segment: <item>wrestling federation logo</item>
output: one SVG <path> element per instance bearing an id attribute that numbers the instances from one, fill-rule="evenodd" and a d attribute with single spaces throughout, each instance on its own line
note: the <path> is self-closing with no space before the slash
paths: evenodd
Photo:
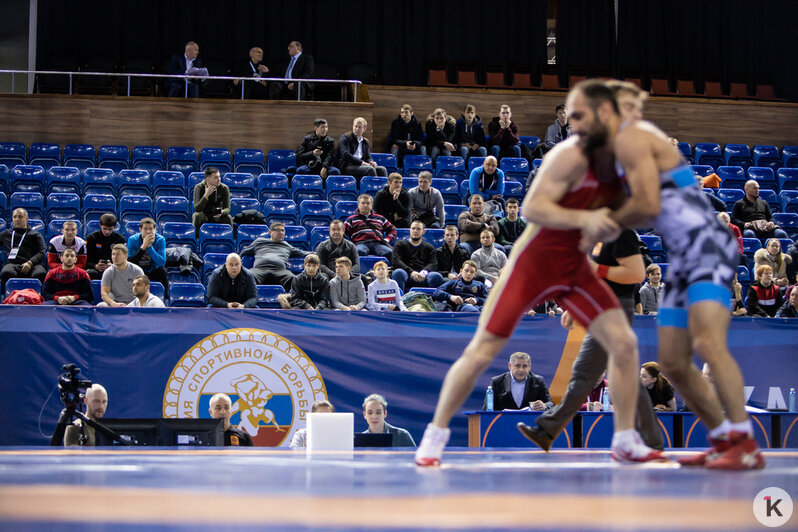
<path id="1" fill-rule="evenodd" d="M 209 418 L 209 401 L 215 393 L 225 393 L 231 398 L 233 415 L 230 421 L 232 425 L 248 433 L 256 446 L 279 446 L 290 442 L 295 430 L 302 427 L 314 401 L 327 399 L 325 386 L 322 377 L 309 357 L 294 343 L 272 332 L 256 329 L 238 328 L 218 332 L 203 339 L 187 351 L 177 363 L 166 385 L 163 402 L 163 417 L 168 418 Z"/>

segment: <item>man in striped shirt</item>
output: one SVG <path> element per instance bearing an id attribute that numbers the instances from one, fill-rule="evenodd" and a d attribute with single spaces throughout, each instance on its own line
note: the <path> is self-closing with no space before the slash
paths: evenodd
<path id="1" fill-rule="evenodd" d="M 390 242 L 396 238 L 396 228 L 384 217 L 372 211 L 373 201 L 369 194 L 361 194 L 358 199 L 358 212 L 346 219 L 345 224 L 346 235 L 355 243 L 360 256 L 371 255 L 380 255 L 391 261 L 392 249 Z"/>

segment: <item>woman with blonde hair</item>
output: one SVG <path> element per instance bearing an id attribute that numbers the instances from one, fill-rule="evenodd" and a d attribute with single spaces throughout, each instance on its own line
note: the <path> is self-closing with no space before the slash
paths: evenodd
<path id="1" fill-rule="evenodd" d="M 765 247 L 756 251 L 754 255 L 755 271 L 757 272 L 760 265 L 767 265 L 771 267 L 773 271 L 773 283 L 780 288 L 789 285 L 787 274 L 787 264 L 791 263 L 792 259 L 789 255 L 782 253 L 780 240 L 776 238 L 770 238 L 767 242 Z M 755 272 L 755 281 L 759 279 L 759 275 Z"/>

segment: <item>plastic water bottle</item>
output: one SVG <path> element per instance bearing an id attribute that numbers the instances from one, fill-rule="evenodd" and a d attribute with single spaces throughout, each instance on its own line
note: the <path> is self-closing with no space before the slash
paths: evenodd
<path id="1" fill-rule="evenodd" d="M 494 393 L 491 385 L 488 385 L 486 392 L 486 411 L 494 411 Z M 794 405 L 794 392 L 793 395 L 793 403 L 790 403 Z"/>
<path id="2" fill-rule="evenodd" d="M 606 387 L 602 390 L 602 394 L 601 399 L 603 411 L 607 412 L 610 411 L 610 401 L 609 392 L 607 388 Z"/>
<path id="3" fill-rule="evenodd" d="M 798 412 L 797 408 L 796 407 L 796 393 L 795 388 L 790 388 L 789 395 L 789 412 L 793 413 Z"/>

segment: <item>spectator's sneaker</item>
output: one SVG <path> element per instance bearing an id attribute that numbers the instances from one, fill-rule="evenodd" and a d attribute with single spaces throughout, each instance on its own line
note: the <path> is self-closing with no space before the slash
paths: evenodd
<path id="1" fill-rule="evenodd" d="M 731 444 L 728 438 L 726 436 L 719 438 L 708 438 L 711 446 L 706 452 L 699 453 L 691 456 L 677 459 L 677 461 L 680 465 L 690 467 L 702 467 L 708 462 L 716 459 L 729 449 Z"/>
<path id="2" fill-rule="evenodd" d="M 533 442 L 546 452 L 549 451 L 553 443 L 553 438 L 543 429 L 537 426 L 529 426 L 521 422 L 520 421 L 517 425 L 518 430 L 527 438 Z"/>
<path id="3" fill-rule="evenodd" d="M 415 455 L 415 463 L 420 466 L 436 466 L 440 465 L 442 454 L 450 436 L 450 429 L 446 428 L 441 428 L 428 424 L 422 439 Z"/>
<path id="4" fill-rule="evenodd" d="M 613 437 L 611 452 L 611 457 L 618 462 L 634 462 L 639 463 L 653 461 L 668 461 L 662 451 L 655 450 L 645 445 L 638 433 L 634 430 L 632 438 L 619 438 Z"/>
<path id="5" fill-rule="evenodd" d="M 761 453 L 758 445 L 750 434 L 733 431 L 728 434 L 728 450 L 711 459 L 707 458 L 705 466 L 707 469 L 730 470 L 757 470 L 765 467 L 765 460 Z"/>

